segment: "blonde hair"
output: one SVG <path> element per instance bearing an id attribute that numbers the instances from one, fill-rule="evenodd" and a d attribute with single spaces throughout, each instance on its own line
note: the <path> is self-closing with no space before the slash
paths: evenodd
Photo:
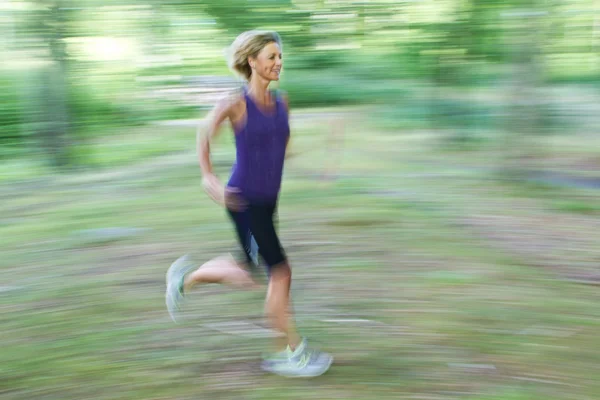
<path id="1" fill-rule="evenodd" d="M 253 73 L 248 61 L 248 57 L 256 57 L 261 50 L 267 45 L 274 42 L 281 47 L 282 45 L 281 39 L 278 33 L 274 31 L 250 30 L 239 35 L 228 48 L 226 56 L 228 65 L 230 69 L 243 77 L 248 81 Z"/>

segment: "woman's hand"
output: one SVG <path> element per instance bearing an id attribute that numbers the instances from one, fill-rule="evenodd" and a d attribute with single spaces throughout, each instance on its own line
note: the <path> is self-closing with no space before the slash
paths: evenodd
<path id="1" fill-rule="evenodd" d="M 205 191 L 212 200 L 218 204 L 224 205 L 224 188 L 218 179 L 213 173 L 203 175 L 202 184 Z"/>
<path id="2" fill-rule="evenodd" d="M 204 189 L 211 199 L 218 204 L 227 208 L 233 211 L 240 211 L 244 210 L 247 204 L 242 197 L 238 188 L 230 187 L 225 187 L 214 174 L 206 174 L 203 178 L 202 183 Z"/>
<path id="3" fill-rule="evenodd" d="M 225 207 L 230 210 L 239 212 L 245 210 L 247 206 L 247 203 L 243 197 L 242 198 L 241 192 L 238 188 L 226 186 L 224 190 L 224 199 Z"/>

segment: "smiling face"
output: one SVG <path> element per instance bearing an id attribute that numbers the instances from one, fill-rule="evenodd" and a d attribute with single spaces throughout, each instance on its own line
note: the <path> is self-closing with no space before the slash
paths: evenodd
<path id="1" fill-rule="evenodd" d="M 249 57 L 248 60 L 252 68 L 253 74 L 257 75 L 261 78 L 268 81 L 278 81 L 282 67 L 282 53 L 279 44 L 275 42 L 270 42 L 258 53 L 256 57 Z"/>

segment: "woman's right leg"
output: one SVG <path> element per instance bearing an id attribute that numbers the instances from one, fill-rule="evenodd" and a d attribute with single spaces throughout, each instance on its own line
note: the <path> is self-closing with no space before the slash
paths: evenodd
<path id="1" fill-rule="evenodd" d="M 271 326 L 277 331 L 281 332 L 283 336 L 275 338 L 275 350 L 278 351 L 284 350 L 288 345 L 293 351 L 299 343 L 301 339 L 296 330 L 290 296 L 291 278 L 291 269 L 287 261 L 284 261 L 271 269 L 270 276 L 265 304 L 265 313 L 270 322 Z"/>
<path id="2" fill-rule="evenodd" d="M 308 377 L 321 375 L 329 369 L 333 359 L 329 354 L 308 349 L 305 341 L 300 338 L 296 330 L 290 297 L 291 281 L 291 269 L 280 243 L 273 222 L 275 207 L 267 205 L 251 205 L 251 220 L 252 232 L 259 247 L 260 253 L 269 268 L 269 283 L 265 306 L 265 310 L 272 327 L 283 335 L 275 337 L 275 354 L 263 362 L 262 369 L 284 376 L 303 377 Z"/>
<path id="3" fill-rule="evenodd" d="M 293 349 L 299 344 L 300 338 L 295 329 L 294 319 L 290 299 L 291 280 L 292 274 L 290 266 L 280 243 L 275 227 L 275 217 L 276 205 L 266 204 L 250 204 L 249 219 L 252 233 L 258 245 L 258 250 L 267 265 L 269 274 L 269 280 L 265 306 L 265 313 L 272 328 L 280 333 L 275 339 L 275 351 L 285 350 L 288 346 Z"/>

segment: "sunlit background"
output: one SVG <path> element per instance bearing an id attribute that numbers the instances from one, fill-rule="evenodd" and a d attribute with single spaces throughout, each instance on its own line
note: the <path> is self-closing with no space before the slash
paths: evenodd
<path id="1" fill-rule="evenodd" d="M 116 0 L 0 1 L 0 327 L 0 398 L 5 399 L 359 399 L 594 400 L 600 398 L 600 270 L 600 4 L 595 0 Z M 195 149 L 196 128 L 215 101 L 243 84 L 225 65 L 225 49 L 240 32 L 255 28 L 277 30 L 283 38 L 284 70 L 278 88 L 288 93 L 291 107 L 292 151 L 299 153 L 286 166 L 279 216 L 281 237 L 294 269 L 293 294 L 299 329 L 316 346 L 334 354 L 336 361 L 329 373 L 313 381 L 290 381 L 261 373 L 258 363 L 271 334 L 262 318 L 264 292 L 242 292 L 206 285 L 188 296 L 183 324 L 173 325 L 164 305 L 165 273 L 172 260 L 187 252 L 199 263 L 236 249 L 235 232 L 225 213 L 204 195 Z M 214 169 L 225 181 L 235 156 L 230 127 L 212 148 Z"/>

